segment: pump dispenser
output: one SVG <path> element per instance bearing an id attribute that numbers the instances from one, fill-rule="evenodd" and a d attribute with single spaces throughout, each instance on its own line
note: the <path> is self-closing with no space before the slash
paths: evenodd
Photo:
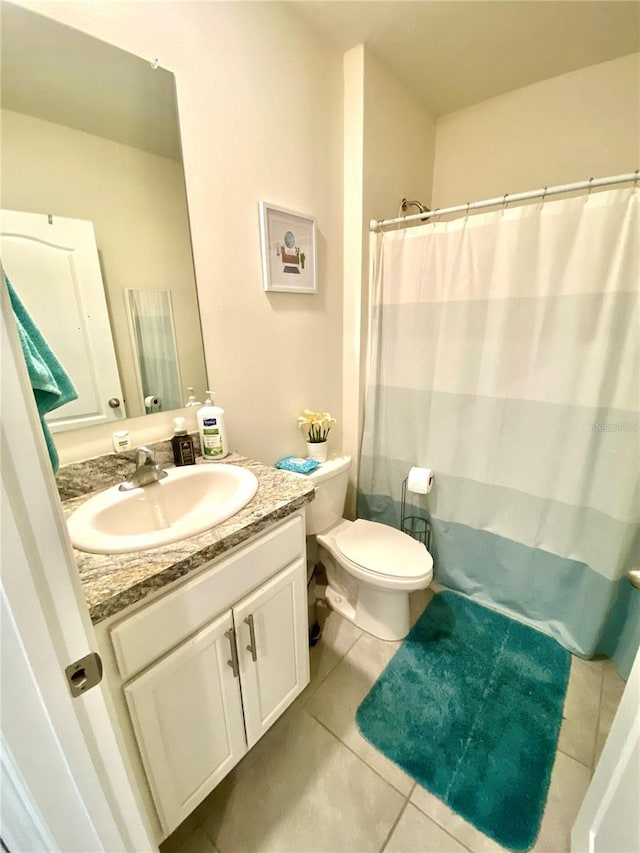
<path id="1" fill-rule="evenodd" d="M 177 466 L 196 464 L 194 443 L 192 438 L 188 433 L 186 426 L 186 419 L 183 417 L 177 417 L 173 419 L 174 429 L 174 435 L 171 440 L 173 451 L 174 461 Z"/>
<path id="2" fill-rule="evenodd" d="M 200 436 L 202 455 L 205 460 L 214 460 L 222 458 L 228 455 L 229 451 L 224 420 L 224 411 L 221 407 L 213 405 L 214 392 L 207 390 L 207 398 L 203 407 L 198 410 L 197 418 Z"/>

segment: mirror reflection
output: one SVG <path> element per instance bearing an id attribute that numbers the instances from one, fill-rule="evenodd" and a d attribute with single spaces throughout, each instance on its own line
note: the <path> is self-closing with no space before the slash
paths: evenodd
<path id="1" fill-rule="evenodd" d="M 51 431 L 87 426 L 184 406 L 192 386 L 199 401 L 207 386 L 193 265 L 173 74 L 153 63 L 19 7 L 2 2 L 2 191 L 2 262 L 7 276 L 79 390 L 79 399 L 51 413 Z"/>

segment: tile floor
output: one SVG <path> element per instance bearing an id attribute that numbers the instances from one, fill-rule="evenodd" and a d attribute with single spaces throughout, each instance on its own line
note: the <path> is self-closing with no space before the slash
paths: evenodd
<path id="1" fill-rule="evenodd" d="M 311 651 L 311 684 L 244 759 L 161 847 L 162 853 L 236 853 L 289 851 L 293 853 L 423 853 L 456 853 L 462 851 L 489 853 L 503 849 L 439 801 L 373 748 L 360 736 L 354 720 L 355 710 L 400 644 L 378 641 L 319 604 L 324 624 L 322 639 Z M 573 657 L 564 716 L 544 818 L 534 852 L 557 853 L 569 850 L 569 833 L 603 745 L 624 686 L 611 660 L 587 661 Z M 413 615 L 416 619 L 428 602 L 431 592 L 417 593 L 412 600 Z"/>

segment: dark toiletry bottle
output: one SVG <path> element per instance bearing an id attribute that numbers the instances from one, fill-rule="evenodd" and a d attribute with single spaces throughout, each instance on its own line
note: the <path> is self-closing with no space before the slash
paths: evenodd
<path id="1" fill-rule="evenodd" d="M 171 440 L 173 451 L 175 466 L 181 466 L 195 464 L 196 462 L 193 439 L 188 433 L 186 427 L 186 419 L 182 417 L 178 417 L 173 419 L 174 427 L 174 435 Z"/>

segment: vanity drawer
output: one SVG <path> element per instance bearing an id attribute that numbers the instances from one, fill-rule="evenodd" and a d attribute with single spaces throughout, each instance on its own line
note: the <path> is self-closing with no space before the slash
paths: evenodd
<path id="1" fill-rule="evenodd" d="M 191 579 L 119 623 L 110 632 L 120 674 L 124 680 L 129 679 L 191 635 L 217 615 L 231 606 L 259 584 L 305 553 L 305 535 L 303 518 L 299 514 L 230 555 L 218 560 Z"/>

